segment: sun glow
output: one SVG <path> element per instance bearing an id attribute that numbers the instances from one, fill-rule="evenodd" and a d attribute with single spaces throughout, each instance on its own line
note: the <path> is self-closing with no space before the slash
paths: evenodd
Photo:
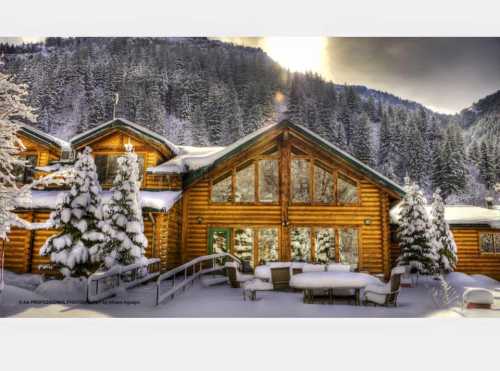
<path id="1" fill-rule="evenodd" d="M 322 72 L 325 56 L 325 52 L 327 44 L 327 38 L 323 37 L 265 37 L 262 47 L 271 58 L 284 67 L 294 72 L 304 72 L 309 71 L 318 73 Z"/>

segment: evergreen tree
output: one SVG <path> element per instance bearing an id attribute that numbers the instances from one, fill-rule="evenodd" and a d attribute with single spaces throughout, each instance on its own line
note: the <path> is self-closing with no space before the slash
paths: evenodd
<path id="1" fill-rule="evenodd" d="M 436 271 L 438 266 L 437 261 L 438 258 L 435 249 L 435 244 L 431 226 L 425 206 L 426 202 L 422 192 L 416 183 L 409 185 L 407 182 L 406 189 L 406 194 L 402 201 L 399 213 L 399 223 L 397 232 L 401 253 L 397 261 L 399 265 L 406 265 L 410 266 L 412 270 L 422 274 L 432 274 Z"/>
<path id="2" fill-rule="evenodd" d="M 495 169 L 493 165 L 493 161 L 486 141 L 482 141 L 480 150 L 481 152 L 481 158 L 479 166 L 480 174 L 481 178 L 487 189 L 492 189 L 495 183 Z"/>
<path id="3" fill-rule="evenodd" d="M 132 145 L 125 145 L 126 154 L 122 157 L 118 158 L 118 164 L 117 173 L 112 186 L 111 191 L 112 197 L 104 210 L 105 220 L 100 224 L 106 235 L 106 240 L 99 250 L 99 255 L 104 262 L 106 267 L 110 268 L 116 265 L 127 265 L 145 262 L 146 258 L 144 256 L 146 247 L 148 242 L 144 234 L 144 226 L 140 201 L 140 194 L 139 167 L 137 157 L 133 150 Z"/>
<path id="4" fill-rule="evenodd" d="M 89 146 L 79 155 L 74 167 L 75 175 L 70 184 L 70 190 L 65 196 L 63 201 L 51 215 L 50 219 L 55 227 L 62 229 L 59 233 L 47 239 L 40 251 L 40 256 L 49 256 L 51 261 L 61 272 L 65 277 L 72 276 L 77 277 L 91 275 L 93 264 L 99 259 L 95 252 L 97 248 L 104 240 L 104 235 L 100 226 L 102 219 L 101 188 L 98 181 L 95 164 Z"/>
<path id="5" fill-rule="evenodd" d="M 368 117 L 366 114 L 362 114 L 354 127 L 352 141 L 352 150 L 355 157 L 369 166 L 373 166 L 374 161 L 374 157 L 372 145 L 371 134 L 371 129 Z"/>
<path id="6" fill-rule="evenodd" d="M 443 200 L 440 195 L 440 190 L 438 189 L 433 195 L 433 200 L 431 213 L 432 217 L 432 222 L 435 244 L 436 242 L 436 251 L 438 255 L 438 262 L 440 271 L 444 273 L 452 272 L 455 269 L 457 261 L 457 248 L 451 231 L 448 224 L 445 219 L 445 209 Z"/>

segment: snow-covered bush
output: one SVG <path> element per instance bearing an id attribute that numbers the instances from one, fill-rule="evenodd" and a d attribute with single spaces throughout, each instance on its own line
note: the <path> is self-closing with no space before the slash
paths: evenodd
<path id="1" fill-rule="evenodd" d="M 63 201 L 51 215 L 51 219 L 55 227 L 62 228 L 61 232 L 49 238 L 42 247 L 39 253 L 43 256 L 50 256 L 50 260 L 66 277 L 71 276 L 77 277 L 91 274 L 93 263 L 98 263 L 98 255 L 91 255 L 91 249 L 103 243 L 104 235 L 100 228 L 100 223 L 102 219 L 101 188 L 98 181 L 95 164 L 89 146 L 80 154 L 74 166 L 75 175 L 70 184 L 72 188 L 65 196 Z"/>
<path id="2" fill-rule="evenodd" d="M 444 212 L 445 210 L 443 201 L 440 195 L 439 189 L 433 194 L 433 201 L 431 213 L 434 237 L 436 245 L 436 250 L 438 258 L 439 269 L 444 273 L 448 273 L 454 271 L 457 261 L 457 248 L 451 231 L 448 224 L 445 219 Z"/>
<path id="3" fill-rule="evenodd" d="M 105 232 L 106 236 L 106 241 L 98 252 L 108 269 L 116 265 L 127 265 L 147 261 L 144 256 L 147 245 L 147 240 L 144 234 L 144 227 L 142 213 L 139 196 L 140 183 L 139 178 L 139 169 L 137 155 L 134 153 L 132 145 L 126 145 L 126 154 L 118 159 L 118 167 L 116 176 L 111 189 L 111 199 L 104 209 L 104 215 L 105 219 L 101 223 L 102 228 Z"/>
<path id="4" fill-rule="evenodd" d="M 435 250 L 435 243 L 431 225 L 425 207 L 426 201 L 422 192 L 416 183 L 406 185 L 406 194 L 402 201 L 400 213 L 399 224 L 397 232 L 401 253 L 397 261 L 398 265 L 406 265 L 410 266 L 412 271 L 415 271 L 421 274 L 432 274 L 436 272 L 438 268 L 437 259 L 437 254 Z"/>

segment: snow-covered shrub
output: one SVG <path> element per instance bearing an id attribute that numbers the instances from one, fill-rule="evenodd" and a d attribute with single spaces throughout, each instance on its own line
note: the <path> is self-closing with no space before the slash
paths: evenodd
<path id="1" fill-rule="evenodd" d="M 401 253 L 397 261 L 398 265 L 406 265 L 410 266 L 412 271 L 415 271 L 421 274 L 432 274 L 436 272 L 438 268 L 437 259 L 437 254 L 435 250 L 435 243 L 431 225 L 425 207 L 426 201 L 422 192 L 416 183 L 406 185 L 406 194 L 402 201 L 400 213 L 399 224 L 397 232 Z"/>
<path id="2" fill-rule="evenodd" d="M 65 196 L 63 201 L 51 215 L 51 219 L 55 227 L 62 228 L 61 232 L 49 238 L 42 247 L 39 253 L 43 256 L 49 256 L 52 263 L 56 265 L 64 276 L 82 276 L 91 274 L 93 263 L 98 263 L 98 256 L 91 253 L 91 248 L 94 252 L 96 247 L 103 243 L 104 235 L 100 228 L 100 223 L 102 219 L 101 188 L 98 181 L 95 164 L 90 150 L 87 146 L 79 156 L 74 166 L 75 175 L 70 184 L 70 190 Z"/>
<path id="3" fill-rule="evenodd" d="M 457 261 L 457 248 L 451 231 L 448 224 L 445 219 L 444 212 L 445 210 L 443 201 L 440 195 L 439 188 L 433 195 L 432 211 L 431 209 L 434 238 L 436 245 L 436 251 L 438 255 L 438 260 L 439 268 L 442 272 L 447 273 L 454 271 Z"/>
<path id="4" fill-rule="evenodd" d="M 118 170 L 111 189 L 112 197 L 104 209 L 104 219 L 101 223 L 102 228 L 106 235 L 106 241 L 99 250 L 99 254 L 104 262 L 106 267 L 110 268 L 116 265 L 127 265 L 147 261 L 144 256 L 146 247 L 148 242 L 144 234 L 144 227 L 142 213 L 139 196 L 140 183 L 139 178 L 139 169 L 137 157 L 131 145 L 126 145 L 126 154 L 118 159 Z"/>

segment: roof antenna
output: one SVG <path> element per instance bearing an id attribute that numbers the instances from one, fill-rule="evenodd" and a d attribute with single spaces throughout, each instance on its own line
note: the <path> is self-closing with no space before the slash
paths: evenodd
<path id="1" fill-rule="evenodd" d="M 116 118 L 116 108 L 119 101 L 119 93 L 115 93 L 115 96 L 113 110 L 113 120 L 117 119 Z"/>

